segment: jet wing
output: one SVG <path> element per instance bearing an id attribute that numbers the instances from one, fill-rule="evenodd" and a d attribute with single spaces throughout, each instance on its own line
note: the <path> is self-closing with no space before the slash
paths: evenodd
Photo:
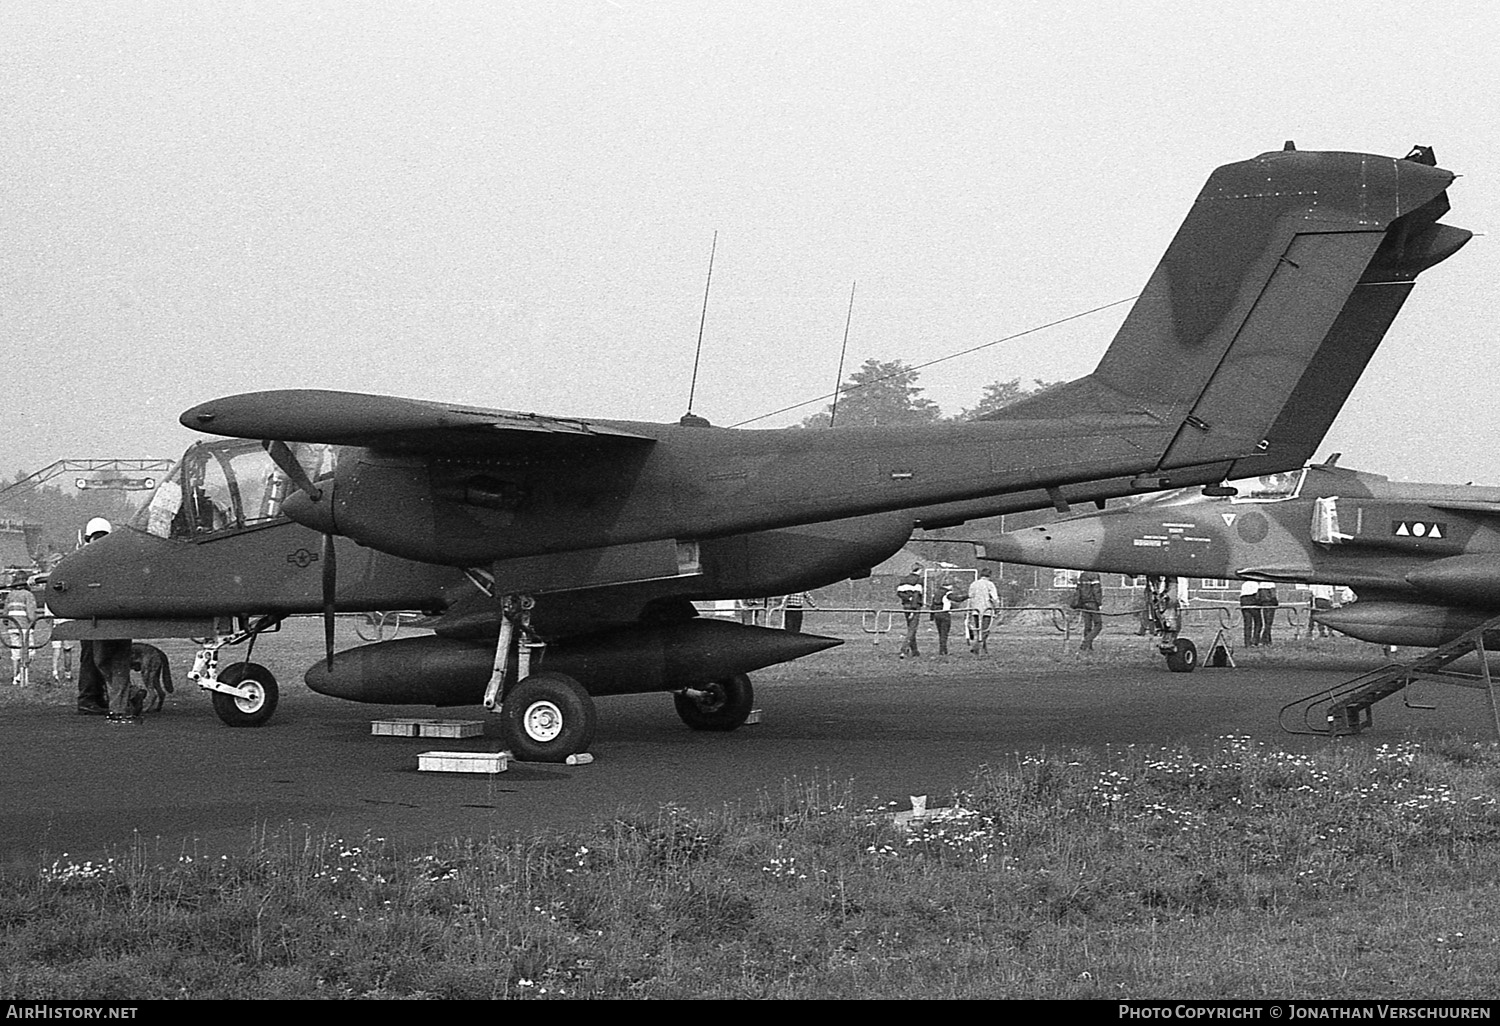
<path id="1" fill-rule="evenodd" d="M 1310 576 L 1310 566 L 1305 565 L 1297 566 L 1262 566 L 1238 568 L 1232 572 L 1232 576 L 1240 579 L 1262 581 L 1277 581 L 1293 583 L 1304 581 Z"/>
<path id="2" fill-rule="evenodd" d="M 1439 509 L 1493 516 L 1500 516 L 1500 502 L 1492 502 L 1473 500 L 1429 500 L 1423 499 L 1422 504 Z"/>
<path id="3" fill-rule="evenodd" d="M 195 406 L 181 415 L 180 423 L 192 429 L 233 437 L 356 446 L 394 452 L 450 455 L 564 449 L 581 443 L 635 446 L 651 445 L 656 439 L 605 423 L 370 394 L 320 390 L 275 390 L 227 396 Z"/>

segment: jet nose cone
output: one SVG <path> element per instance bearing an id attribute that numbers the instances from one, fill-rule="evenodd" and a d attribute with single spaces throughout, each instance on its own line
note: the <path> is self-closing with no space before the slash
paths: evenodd
<path id="1" fill-rule="evenodd" d="M 981 559 L 1002 562 L 1026 562 L 1036 548 L 1029 537 L 1024 539 L 1021 532 L 993 536 L 975 544 L 977 557 Z"/>
<path id="2" fill-rule="evenodd" d="M 324 534 L 338 534 L 333 511 L 333 483 L 329 481 L 321 484 L 322 494 L 318 500 L 313 500 L 305 493 L 299 491 L 288 496 L 283 502 L 282 511 L 285 515 L 295 522 Z"/>
<path id="3" fill-rule="evenodd" d="M 1094 546 L 1091 539 L 1081 537 L 1075 532 L 1059 531 L 1059 525 L 1047 525 L 988 537 L 976 544 L 976 553 L 980 558 L 993 561 L 1045 566 L 1072 566 L 1081 559 L 1092 558 Z M 1070 562 L 1055 562 L 1060 558 L 1066 558 Z"/>

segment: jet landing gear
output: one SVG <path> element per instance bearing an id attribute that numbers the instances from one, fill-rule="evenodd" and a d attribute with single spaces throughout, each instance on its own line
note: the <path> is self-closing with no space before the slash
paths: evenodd
<path id="1" fill-rule="evenodd" d="M 264 666 L 247 660 L 231 664 L 220 671 L 218 653 L 220 648 L 250 639 L 252 652 L 254 639 L 259 633 L 279 627 L 279 618 L 259 620 L 239 633 L 206 641 L 195 657 L 194 665 L 188 676 L 203 689 L 209 691 L 212 708 L 225 725 L 236 728 L 259 727 L 268 722 L 274 713 L 279 699 L 279 688 L 275 676 Z"/>
<path id="2" fill-rule="evenodd" d="M 1168 668 L 1173 672 L 1192 672 L 1198 664 L 1198 659 L 1196 647 L 1192 641 L 1182 638 L 1177 638 L 1169 645 L 1164 641 L 1158 647 L 1165 657 Z"/>
<path id="3" fill-rule="evenodd" d="M 1151 633 L 1155 636 L 1157 649 L 1165 658 L 1168 669 L 1173 672 L 1193 673 L 1198 664 L 1197 648 L 1192 641 L 1179 636 L 1182 623 L 1182 614 L 1176 577 L 1147 576 L 1147 599 Z"/>
<path id="4" fill-rule="evenodd" d="M 686 725 L 695 730 L 725 732 L 734 730 L 744 724 L 753 707 L 753 689 L 749 676 L 741 673 L 723 680 L 712 682 L 701 688 L 689 688 L 673 693 L 673 699 L 677 713 Z"/>

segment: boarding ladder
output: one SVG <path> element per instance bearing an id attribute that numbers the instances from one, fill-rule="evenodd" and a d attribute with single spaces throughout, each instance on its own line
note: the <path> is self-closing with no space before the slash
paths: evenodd
<path id="1" fill-rule="evenodd" d="M 1500 735 L 1500 708 L 1497 703 L 1484 643 L 1485 635 L 1500 633 L 1500 617 L 1495 617 L 1416 659 L 1389 663 L 1329 688 L 1289 703 L 1280 710 L 1279 719 L 1282 729 L 1290 733 L 1329 736 L 1358 734 L 1373 724 L 1372 708 L 1375 703 L 1399 692 L 1417 680 L 1434 680 L 1487 691 L 1496 729 Z M 1472 652 L 1478 654 L 1481 670 L 1478 675 L 1444 669 L 1448 664 Z M 1408 702 L 1411 708 L 1425 708 Z"/>

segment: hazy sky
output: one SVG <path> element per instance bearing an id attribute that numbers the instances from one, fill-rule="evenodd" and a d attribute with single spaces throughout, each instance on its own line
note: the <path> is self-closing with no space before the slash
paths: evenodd
<path id="1" fill-rule="evenodd" d="M 0 53 L 0 317 L 9 401 L 0 472 L 35 469 L 58 458 L 175 456 L 195 437 L 175 422 L 182 409 L 221 394 L 281 386 L 353 389 L 570 415 L 673 421 L 685 410 L 711 236 L 720 233 L 695 410 L 727 425 L 831 390 L 851 283 L 859 280 L 848 358 L 923 362 L 1134 294 L 1145 281 L 1212 168 L 1283 145 L 1400 155 L 1421 142 L 1458 174 L 1447 222 L 1483 233 L 1500 220 L 1500 4 L 1387 2 L 1091 3 L 722 3 L 609 0 L 459 4 L 4 0 Z M 1481 237 L 1423 278 L 1325 444 L 1349 465 L 1406 479 L 1499 482 L 1500 419 L 1491 357 L 1500 262 L 1494 238 Z M 1090 372 L 1124 314 L 1121 307 L 924 371 L 927 395 L 950 413 L 975 404 L 986 381 L 1071 378 Z M 817 409 L 811 406 L 764 423 L 781 427 Z"/>

